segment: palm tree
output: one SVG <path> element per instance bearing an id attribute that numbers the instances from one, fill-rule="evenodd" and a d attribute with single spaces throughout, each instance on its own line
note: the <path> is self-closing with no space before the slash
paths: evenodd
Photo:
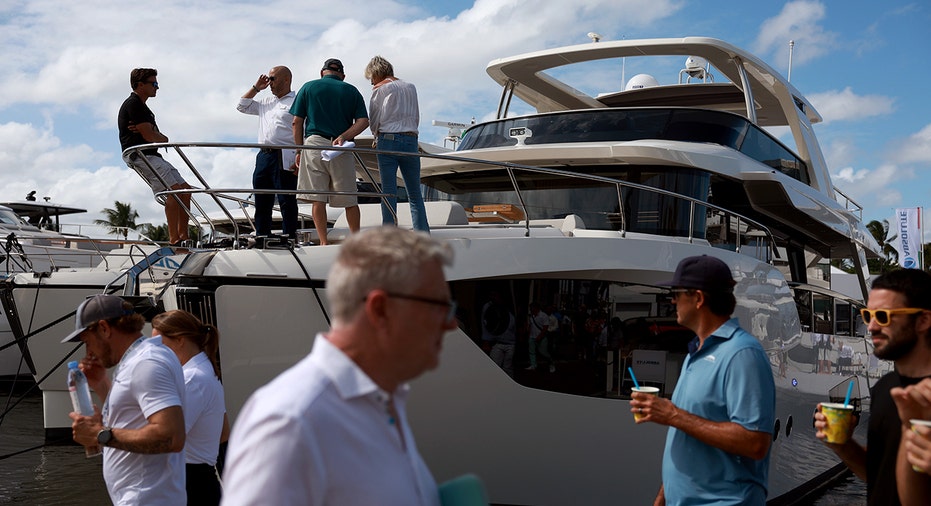
<path id="1" fill-rule="evenodd" d="M 162 224 L 156 226 L 148 223 L 140 224 L 138 229 L 144 236 L 153 241 L 160 242 L 168 242 L 169 238 L 167 224 Z"/>
<path id="2" fill-rule="evenodd" d="M 898 252 L 893 243 L 897 239 L 897 235 L 893 235 L 889 236 L 890 228 L 888 220 L 877 221 L 873 220 L 865 225 L 879 245 L 884 257 L 877 259 L 868 259 L 869 270 L 871 274 L 882 274 L 896 268 L 898 261 Z"/>
<path id="3" fill-rule="evenodd" d="M 94 220 L 94 224 L 109 228 L 109 234 L 119 235 L 123 235 L 124 239 L 128 239 L 128 230 L 135 230 L 138 226 L 135 221 L 139 216 L 138 212 L 132 209 L 131 204 L 114 201 L 115 206 L 114 209 L 106 208 L 100 212 L 106 216 L 106 220 Z"/>

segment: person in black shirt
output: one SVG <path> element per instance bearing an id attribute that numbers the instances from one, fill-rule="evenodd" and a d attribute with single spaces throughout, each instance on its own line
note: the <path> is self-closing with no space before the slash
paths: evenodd
<path id="1" fill-rule="evenodd" d="M 155 121 L 155 115 L 145 103 L 149 98 L 155 97 L 159 87 L 156 79 L 157 69 L 137 68 L 131 71 L 130 77 L 132 92 L 120 108 L 118 118 L 119 135 L 124 161 L 139 174 L 156 193 L 170 189 L 174 190 L 192 188 L 185 181 L 177 170 L 154 149 L 146 149 L 141 152 L 125 150 L 134 146 L 151 143 L 163 143 L 169 141 L 168 137 L 160 132 Z M 188 224 L 190 201 L 190 194 L 179 194 L 163 199 L 158 199 L 164 203 L 170 244 L 177 245 L 189 239 Z"/>
<path id="2" fill-rule="evenodd" d="M 860 311 L 873 343 L 875 357 L 895 362 L 895 370 L 882 377 L 871 390 L 871 405 L 866 448 L 850 438 L 845 444 L 827 444 L 858 477 L 867 481 L 867 505 L 900 505 L 896 479 L 896 463 L 903 427 L 907 428 L 908 420 L 901 419 L 893 398 L 895 389 L 914 385 L 931 376 L 931 274 L 915 269 L 900 269 L 883 275 L 873 281 L 867 308 Z M 820 409 L 815 415 L 816 438 L 824 439 L 825 417 L 821 414 Z"/>

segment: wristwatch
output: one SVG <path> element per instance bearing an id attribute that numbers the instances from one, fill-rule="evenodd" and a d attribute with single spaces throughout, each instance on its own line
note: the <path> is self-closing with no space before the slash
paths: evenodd
<path id="1" fill-rule="evenodd" d="M 102 446 L 106 446 L 113 438 L 112 428 L 108 427 L 105 427 L 97 433 L 97 438 L 98 443 Z"/>

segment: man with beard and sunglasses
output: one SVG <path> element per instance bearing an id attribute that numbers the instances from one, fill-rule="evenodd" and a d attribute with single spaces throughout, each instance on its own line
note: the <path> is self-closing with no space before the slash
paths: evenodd
<path id="1" fill-rule="evenodd" d="M 901 419 L 890 391 L 914 385 L 931 376 L 931 274 L 915 269 L 901 269 L 880 276 L 872 283 L 867 307 L 861 313 L 874 347 L 874 353 L 877 358 L 893 361 L 896 369 L 881 378 L 871 390 L 871 405 L 866 448 L 851 438 L 844 444 L 827 444 L 857 476 L 867 482 L 867 505 L 901 505 L 897 491 L 896 474 L 897 455 L 903 430 L 908 430 L 908 419 Z M 825 435 L 826 420 L 819 406 L 815 416 L 816 437 L 823 440 Z"/>

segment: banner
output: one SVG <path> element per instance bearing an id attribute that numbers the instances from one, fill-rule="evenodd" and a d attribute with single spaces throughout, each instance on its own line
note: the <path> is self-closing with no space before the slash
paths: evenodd
<path id="1" fill-rule="evenodd" d="M 921 243 L 920 232 L 920 208 L 902 208 L 896 209 L 895 216 L 895 229 L 897 233 L 896 246 L 898 253 L 899 265 L 905 268 L 920 268 Z"/>

